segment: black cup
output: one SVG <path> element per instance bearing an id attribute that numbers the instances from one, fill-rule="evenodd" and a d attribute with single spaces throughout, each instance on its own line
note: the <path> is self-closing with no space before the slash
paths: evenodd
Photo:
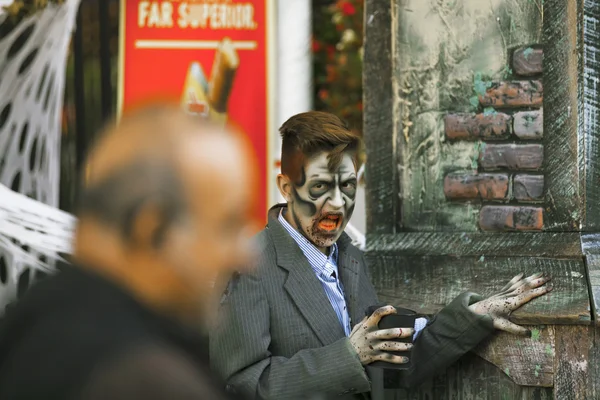
<path id="1" fill-rule="evenodd" d="M 384 399 L 384 388 L 395 389 L 401 387 L 402 371 L 410 369 L 412 364 L 410 350 L 402 352 L 389 352 L 392 354 L 408 357 L 408 362 L 403 364 L 397 364 L 381 361 L 377 361 L 367 365 L 366 370 L 372 382 L 372 390 L 371 395 L 373 400 Z M 379 322 L 378 329 L 402 328 L 409 328 L 414 329 L 415 321 L 419 316 L 414 311 L 400 308 L 396 308 L 397 313 L 382 317 Z M 413 339 L 411 335 L 411 337 L 396 339 L 392 341 L 407 343 L 412 343 Z M 382 306 L 371 306 L 366 310 L 366 315 L 369 316 L 377 309 Z"/>
<path id="2" fill-rule="evenodd" d="M 382 317 L 378 325 L 378 329 L 407 328 L 414 329 L 415 321 L 418 316 L 416 313 L 410 310 L 402 309 L 396 309 L 398 314 L 389 315 Z M 410 349 L 409 351 L 397 352 L 390 352 L 390 354 L 408 357 L 409 361 L 403 364 L 396 364 L 383 361 L 375 361 L 368 366 L 379 368 L 405 370 L 411 367 Z M 413 340 L 412 336 L 405 338 L 393 339 L 392 341 L 404 343 L 412 343 Z"/>

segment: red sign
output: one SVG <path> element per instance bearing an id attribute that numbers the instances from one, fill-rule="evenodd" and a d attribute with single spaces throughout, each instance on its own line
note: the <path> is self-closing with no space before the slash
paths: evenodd
<path id="1" fill-rule="evenodd" d="M 243 131 L 253 144 L 260 167 L 260 205 L 259 218 L 266 220 L 269 161 L 270 96 L 271 80 L 274 73 L 269 66 L 270 41 L 268 37 L 273 23 L 269 0 L 195 0 L 154 1 L 121 0 L 121 29 L 119 89 L 119 113 L 128 108 L 158 98 L 180 101 L 183 108 L 189 113 L 208 118 L 223 124 L 230 124 Z"/>

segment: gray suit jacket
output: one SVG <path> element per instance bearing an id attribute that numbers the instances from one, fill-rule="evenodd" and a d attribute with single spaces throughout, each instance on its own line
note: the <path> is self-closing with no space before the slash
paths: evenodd
<path id="1" fill-rule="evenodd" d="M 212 367 L 226 380 L 228 390 L 246 395 L 250 399 L 286 399 L 353 398 L 365 398 L 358 393 L 370 392 L 370 382 L 339 321 L 319 281 L 301 250 L 277 220 L 282 205 L 270 209 L 268 226 L 257 237 L 259 256 L 253 272 L 239 277 L 231 283 L 221 302 L 220 320 L 210 337 L 210 355 Z M 406 386 L 412 385 L 453 362 L 494 330 L 490 317 L 473 315 L 467 308 L 475 297 L 464 293 L 435 317 L 421 333 L 412 352 L 412 369 L 405 374 Z M 361 252 L 352 245 L 349 237 L 344 234 L 338 241 L 339 255 L 338 268 L 353 326 L 362 320 L 367 307 L 378 304 L 377 296 L 368 276 L 365 260 Z"/>

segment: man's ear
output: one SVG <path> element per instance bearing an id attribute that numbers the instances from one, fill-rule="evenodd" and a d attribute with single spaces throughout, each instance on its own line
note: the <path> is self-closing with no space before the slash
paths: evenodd
<path id="1" fill-rule="evenodd" d="M 160 205 L 155 202 L 147 202 L 140 205 L 131 222 L 129 237 L 130 242 L 136 247 L 146 249 L 157 249 L 164 238 L 166 227 L 165 216 Z"/>
<path id="2" fill-rule="evenodd" d="M 281 194 L 286 201 L 288 203 L 292 201 L 292 192 L 293 188 L 292 183 L 289 177 L 285 175 L 281 174 L 278 174 L 277 179 L 277 185 Z"/>

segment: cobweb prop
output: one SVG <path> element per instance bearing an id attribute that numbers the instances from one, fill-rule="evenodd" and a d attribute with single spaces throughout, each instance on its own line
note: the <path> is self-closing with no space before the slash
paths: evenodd
<path id="1" fill-rule="evenodd" d="M 61 259 L 60 254 L 72 254 L 72 242 L 76 221 L 75 217 L 70 214 L 53 207 L 31 199 L 0 185 L 0 234 L 0 245 L 11 250 L 15 261 L 26 263 L 31 266 L 48 272 L 51 268 L 46 262 L 40 261 L 40 258 L 50 260 Z M 34 249 L 42 257 L 35 257 L 14 243 Z"/>
<path id="2" fill-rule="evenodd" d="M 49 4 L 46 8 L 23 20 L 9 33 L 0 39 L 0 183 L 6 186 L 0 186 L 0 314 L 6 304 L 15 298 L 20 277 L 26 275 L 30 281 L 35 279 L 36 271 L 47 271 L 52 269 L 59 252 L 69 252 L 67 236 L 72 235 L 73 218 L 57 210 L 59 193 L 61 112 L 63 103 L 67 53 L 71 35 L 75 22 L 79 0 L 68 0 L 62 5 Z M 0 15 L 0 22 L 5 18 Z"/>

